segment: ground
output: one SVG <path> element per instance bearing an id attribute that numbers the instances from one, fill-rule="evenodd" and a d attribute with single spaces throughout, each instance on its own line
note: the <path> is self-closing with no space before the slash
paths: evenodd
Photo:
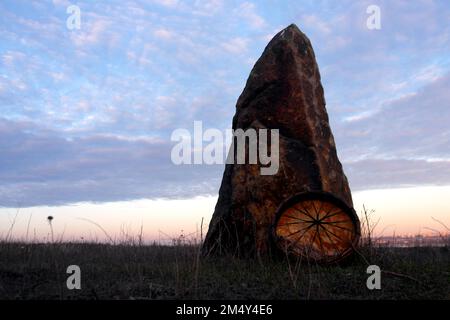
<path id="1" fill-rule="evenodd" d="M 450 251 L 448 247 L 432 248 L 363 248 L 343 265 L 322 266 L 286 259 L 278 261 L 265 261 L 245 260 L 229 257 L 203 259 L 199 255 L 198 246 L 190 245 L 175 246 L 122 244 L 117 245 L 82 243 L 27 244 L 2 242 L 0 246 L 0 299 L 446 299 L 450 299 Z M 381 290 L 369 290 L 365 284 L 369 275 L 366 271 L 369 264 L 378 265 L 381 269 Z M 67 290 L 66 281 L 69 276 L 66 272 L 68 265 L 78 265 L 81 270 L 81 290 Z"/>

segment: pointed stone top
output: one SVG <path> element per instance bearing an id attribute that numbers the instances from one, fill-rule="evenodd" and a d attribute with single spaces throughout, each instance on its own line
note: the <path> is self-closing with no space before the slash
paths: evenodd
<path id="1" fill-rule="evenodd" d="M 243 92 L 239 98 L 237 104 L 237 109 L 246 108 L 253 99 L 254 95 L 258 95 L 269 87 L 273 89 L 276 87 L 281 91 L 276 94 L 281 94 L 282 90 L 284 95 L 293 94 L 304 91 L 305 86 L 310 82 L 316 85 L 320 85 L 320 76 L 313 49 L 309 39 L 294 23 L 279 32 L 273 37 L 264 50 L 261 56 L 255 64 L 250 74 Z M 241 125 L 245 128 L 250 122 L 240 124 L 235 122 L 235 125 Z M 258 110 L 262 106 L 261 102 L 258 102 Z M 273 103 L 267 105 L 267 109 L 274 105 Z M 254 119 L 254 117 L 248 117 L 249 121 Z M 275 119 L 280 119 L 278 115 Z M 303 81 L 305 78 L 307 82 Z"/>
<path id="2" fill-rule="evenodd" d="M 306 41 L 309 45 L 311 43 L 310 42 L 306 35 L 300 30 L 296 24 L 290 24 L 290 25 L 279 32 L 277 33 L 269 43 L 268 47 L 269 46 L 274 43 L 281 41 L 289 41 L 287 42 L 294 41 L 303 40 L 302 42 Z"/>
<path id="3" fill-rule="evenodd" d="M 302 33 L 301 31 L 296 24 L 293 23 L 289 25 L 289 26 L 282 30 L 282 31 L 286 30 L 290 30 L 294 32 L 297 32 Z"/>

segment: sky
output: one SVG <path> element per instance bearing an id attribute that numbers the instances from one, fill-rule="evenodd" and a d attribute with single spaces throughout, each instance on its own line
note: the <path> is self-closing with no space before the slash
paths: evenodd
<path id="1" fill-rule="evenodd" d="M 0 4 L 0 223 L 0 237 L 8 234 L 18 207 L 20 211 L 13 230 L 16 237 L 23 237 L 29 220 L 34 234 L 48 236 L 47 214 L 53 214 L 56 232 L 75 238 L 104 236 L 103 232 L 83 218 L 99 223 L 112 234 L 120 235 L 125 227 L 132 233 L 144 225 L 148 239 L 160 238 L 162 232 L 170 235 L 198 231 L 203 216 L 205 229 L 213 211 L 224 165 L 174 165 L 170 158 L 172 146 L 171 133 L 180 127 L 193 131 L 194 121 L 202 121 L 204 128 L 230 129 L 236 101 L 252 67 L 273 35 L 293 22 L 311 39 L 320 70 L 329 115 L 339 157 L 349 180 L 357 211 L 365 204 L 374 209 L 388 232 L 419 233 L 426 227 L 436 227 L 433 216 L 450 225 L 450 97 L 450 4 L 447 0 L 385 1 L 249 1 L 201 0 L 43 1 L 2 0 Z M 381 29 L 370 30 L 367 26 L 369 5 L 380 7 Z M 67 7 L 74 4 L 80 8 L 80 28 L 69 29 Z"/>

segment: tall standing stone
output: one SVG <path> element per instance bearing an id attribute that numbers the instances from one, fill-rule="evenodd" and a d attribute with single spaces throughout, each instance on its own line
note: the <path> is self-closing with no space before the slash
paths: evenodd
<path id="1" fill-rule="evenodd" d="M 237 101 L 236 113 L 233 119 L 233 129 L 279 129 L 279 171 L 274 175 L 261 175 L 259 164 L 227 164 L 225 169 L 217 203 L 202 250 L 204 255 L 229 253 L 241 256 L 267 255 L 274 249 L 271 240 L 271 227 L 274 221 L 277 208 L 284 200 L 299 192 L 314 191 L 324 191 L 332 193 L 343 200 L 348 206 L 352 207 L 352 198 L 348 183 L 337 155 L 334 139 L 329 124 L 325 103 L 323 88 L 321 84 L 319 70 L 310 40 L 293 24 L 277 34 L 269 43 L 251 71 L 244 90 Z"/>

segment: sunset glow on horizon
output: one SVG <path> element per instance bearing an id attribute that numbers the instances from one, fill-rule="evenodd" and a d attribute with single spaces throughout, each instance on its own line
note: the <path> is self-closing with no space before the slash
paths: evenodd
<path id="1" fill-rule="evenodd" d="M 199 240 L 201 232 L 205 235 L 218 197 L 209 196 L 182 200 L 138 200 L 103 204 L 81 203 L 68 206 L 23 208 L 19 210 L 12 232 L 11 239 L 25 241 L 28 228 L 28 241 L 50 241 L 50 230 L 47 218 L 50 214 L 53 218 L 54 239 L 68 241 L 92 241 L 109 242 L 110 240 L 95 223 L 101 226 L 118 243 L 132 238 L 137 241 L 142 229 L 143 240 L 147 243 L 157 242 L 171 244 L 172 240 L 184 235 L 188 241 Z M 437 230 L 445 235 L 448 231 L 433 218 L 450 227 L 450 186 L 429 186 L 394 189 L 385 189 L 361 191 L 353 194 L 355 209 L 362 220 L 363 204 L 367 210 L 375 210 L 371 217 L 374 224 L 379 220 L 374 236 L 436 235 Z M 17 211 L 3 208 L 0 212 L 0 239 L 4 239 L 8 233 Z M 203 230 L 200 226 L 203 217 Z"/>

